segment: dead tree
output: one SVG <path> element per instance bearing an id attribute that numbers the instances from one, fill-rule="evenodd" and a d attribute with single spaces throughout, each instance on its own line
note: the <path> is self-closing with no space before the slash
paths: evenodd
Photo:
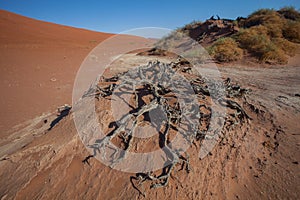
<path id="1" fill-rule="evenodd" d="M 231 84 L 230 78 L 221 83 L 210 84 L 210 90 L 208 81 L 196 74 L 187 74 L 187 70 L 181 70 L 182 66 L 179 62 L 175 63 L 167 64 L 156 61 L 121 74 L 108 78 L 102 77 L 100 82 L 113 82 L 108 85 L 104 86 L 97 85 L 90 88 L 82 97 L 94 96 L 96 99 L 108 97 L 120 93 L 131 93 L 133 96 L 134 103 L 127 103 L 133 109 L 124 115 L 116 122 L 117 126 L 102 139 L 91 146 L 95 149 L 93 157 L 95 157 L 97 153 L 101 152 L 102 159 L 107 159 L 106 156 L 105 148 L 113 138 L 118 137 L 122 138 L 124 144 L 124 149 L 122 154 L 116 147 L 115 153 L 111 155 L 112 164 L 111 167 L 126 158 L 126 154 L 130 151 L 133 139 L 132 134 L 141 121 L 141 117 L 152 110 L 159 108 L 166 114 L 166 119 L 163 120 L 160 135 L 159 140 L 160 146 L 168 156 L 171 161 L 169 165 L 165 166 L 160 174 L 156 174 L 152 172 L 142 173 L 138 173 L 135 177 L 131 177 L 131 181 L 134 188 L 138 190 L 144 197 L 146 195 L 137 188 L 146 181 L 152 182 L 150 188 L 164 187 L 168 184 L 173 170 L 176 166 L 180 166 L 188 173 L 191 169 L 189 163 L 189 156 L 180 150 L 172 148 L 168 142 L 168 138 L 171 130 L 177 131 L 179 134 L 183 134 L 185 138 L 191 144 L 204 138 L 209 125 L 209 121 L 211 116 L 211 109 L 207 102 L 213 97 L 220 99 L 216 102 L 221 106 L 234 110 L 238 113 L 237 120 L 244 121 L 250 118 L 241 106 L 231 98 L 244 95 L 247 92 L 236 84 Z M 147 90 L 147 94 L 151 94 L 151 99 L 148 104 L 142 101 L 143 94 L 138 91 Z M 218 94 L 220 87 L 225 87 L 226 98 Z M 178 125 L 185 122 L 185 128 Z M 133 184 L 133 180 L 139 181 L 137 185 Z M 203 108 L 207 112 L 204 113 Z"/>

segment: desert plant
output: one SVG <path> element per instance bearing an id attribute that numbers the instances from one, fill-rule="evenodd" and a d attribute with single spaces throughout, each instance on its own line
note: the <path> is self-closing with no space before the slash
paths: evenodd
<path id="1" fill-rule="evenodd" d="M 283 38 L 275 38 L 273 41 L 275 45 L 284 51 L 284 53 L 290 56 L 295 56 L 296 51 L 297 47 L 298 46 L 294 43 L 287 40 Z"/>
<path id="2" fill-rule="evenodd" d="M 300 43 L 300 22 L 298 21 L 290 21 L 287 23 L 286 24 L 283 29 L 283 37 L 287 39 L 292 42 Z"/>
<path id="3" fill-rule="evenodd" d="M 184 27 L 180 29 L 185 30 L 190 30 L 195 28 L 196 27 L 202 25 L 200 24 L 204 24 L 200 21 L 193 20 L 192 22 L 183 26 Z"/>
<path id="4" fill-rule="evenodd" d="M 245 23 L 245 26 L 248 28 L 255 26 L 262 25 L 266 27 L 269 35 L 272 37 L 282 37 L 282 30 L 285 23 L 285 20 L 281 17 L 279 13 L 278 14 L 275 10 L 269 9 L 261 9 L 251 14 L 247 19 Z"/>
<path id="5" fill-rule="evenodd" d="M 261 25 L 257 26 L 242 30 L 233 37 L 239 42 L 240 46 L 248 51 L 262 62 L 275 63 L 283 64 L 287 62 L 287 58 L 286 54 L 292 55 L 294 50 L 292 45 L 285 40 L 281 40 L 280 38 L 273 38 L 273 42 L 268 34 L 268 29 L 264 26 Z"/>
<path id="6" fill-rule="evenodd" d="M 248 29 L 241 29 L 238 33 L 233 36 L 241 45 L 243 48 L 247 48 L 255 43 L 255 40 L 257 36 L 262 35 L 267 36 L 267 28 L 261 25 L 253 27 L 252 27 Z"/>
<path id="7" fill-rule="evenodd" d="M 139 142 L 140 139 L 131 134 L 139 127 L 141 123 L 146 121 L 145 115 L 158 109 L 165 114 L 165 118 L 161 118 L 161 123 L 155 123 L 157 132 L 159 148 L 166 156 L 165 166 L 160 170 L 153 171 L 145 170 L 147 166 L 140 172 L 130 178 L 133 188 L 137 190 L 142 196 L 146 195 L 144 191 L 139 189 L 144 187 L 145 182 L 149 182 L 149 188 L 153 189 L 168 186 L 170 178 L 175 176 L 171 174 L 182 170 L 188 173 L 191 171 L 189 159 L 189 154 L 182 149 L 178 141 L 183 145 L 190 146 L 197 143 L 202 144 L 208 139 L 212 139 L 211 134 L 206 134 L 209 126 L 212 114 L 211 103 L 213 98 L 217 98 L 219 106 L 223 107 L 232 114 L 226 114 L 225 122 L 220 124 L 223 130 L 228 130 L 234 127 L 239 128 L 244 124 L 248 124 L 251 119 L 241 105 L 235 101 L 236 97 L 241 97 L 246 98 L 244 95 L 247 89 L 243 88 L 236 84 L 232 84 L 229 78 L 223 83 L 209 80 L 198 73 L 174 71 L 174 69 L 178 70 L 185 66 L 179 62 L 171 64 L 157 62 L 150 62 L 144 66 L 140 66 L 125 73 L 120 73 L 110 77 L 101 77 L 101 83 L 105 83 L 106 86 L 97 86 L 101 84 L 96 83 L 96 87 L 89 88 L 82 97 L 88 99 L 93 98 L 103 101 L 111 101 L 113 94 L 120 93 L 130 94 L 134 95 L 133 101 L 122 100 L 133 109 L 126 113 L 118 120 L 109 122 L 117 125 L 112 129 L 101 139 L 96 139 L 94 143 L 88 147 L 93 151 L 93 154 L 86 157 L 83 162 L 88 164 L 90 158 L 97 157 L 101 158 L 102 160 L 109 159 L 111 168 L 117 169 L 125 159 L 130 160 L 129 156 L 133 153 L 135 146 L 145 144 Z M 191 86 L 194 92 L 188 93 L 182 79 L 177 79 L 179 72 L 186 79 L 188 85 Z M 208 117 L 196 118 L 198 111 L 200 116 L 200 107 L 205 107 Z M 172 145 L 171 137 L 175 134 L 180 134 L 182 139 L 176 141 L 176 145 Z M 120 143 L 121 148 L 111 144 L 116 138 L 120 138 Z M 185 103 L 181 104 L 177 100 L 179 95 L 185 99 Z M 142 99 L 150 95 L 152 96 L 150 102 L 146 102 Z M 222 87 L 226 88 L 224 98 L 220 91 Z M 208 90 L 208 83 L 212 89 L 214 95 Z M 208 125 L 198 126 L 199 121 Z M 174 93 L 173 88 L 176 88 L 176 95 L 171 95 Z M 215 127 L 212 127 L 213 130 L 219 130 Z M 160 157 L 165 158 L 163 154 Z"/>
<path id="8" fill-rule="evenodd" d="M 269 38 L 267 34 L 267 28 L 264 26 L 260 25 L 258 26 L 252 27 L 248 29 L 244 29 L 239 31 L 234 37 L 239 43 L 241 46 L 241 47 L 250 51 L 257 52 L 257 50 L 262 49 L 270 42 Z"/>
<path id="9" fill-rule="evenodd" d="M 238 28 L 223 38 L 218 40 L 211 45 L 211 41 L 214 41 L 214 35 L 206 30 L 207 23 L 203 23 L 195 21 L 183 27 L 180 32 L 184 33 L 189 37 L 191 37 L 199 42 L 203 42 L 212 57 L 219 62 L 228 62 L 237 60 L 243 57 L 243 52 L 249 52 L 254 57 L 263 62 L 276 63 L 286 63 L 288 56 L 294 56 L 298 47 L 295 43 L 300 43 L 300 12 L 292 7 L 285 7 L 277 11 L 273 9 L 261 9 L 254 12 L 247 17 L 248 18 L 239 17 L 235 20 L 229 20 L 229 25 L 234 27 L 238 26 Z M 182 37 L 178 37 L 177 33 L 174 33 L 165 39 L 164 43 L 176 47 L 180 46 L 177 41 L 182 41 Z M 194 51 L 186 52 L 189 56 L 195 57 L 195 55 L 201 55 Z M 207 40 L 203 41 L 203 35 Z"/>
<path id="10" fill-rule="evenodd" d="M 205 48 L 193 48 L 195 49 L 191 49 L 186 51 L 182 54 L 183 58 L 184 58 L 191 62 L 192 61 L 194 63 L 203 63 L 208 60 L 210 59 L 210 57 Z"/>
<path id="11" fill-rule="evenodd" d="M 240 48 L 235 40 L 231 38 L 222 38 L 218 40 L 209 48 L 209 52 L 212 57 L 218 61 L 223 62 L 228 62 L 237 60 L 242 58 L 243 54 L 243 50 Z"/>
<path id="12" fill-rule="evenodd" d="M 247 19 L 246 20 L 245 25 L 248 29 L 249 28 L 253 26 L 261 25 L 267 21 L 273 16 L 276 15 L 276 11 L 272 9 L 261 9 L 259 10 L 258 10 L 249 15 Z"/>
<path id="13" fill-rule="evenodd" d="M 279 48 L 273 43 L 269 43 L 265 48 L 260 51 L 260 60 L 263 62 L 273 64 L 286 64 L 288 60 L 288 58 L 285 54 L 283 50 Z"/>
<path id="14" fill-rule="evenodd" d="M 278 12 L 282 16 L 287 19 L 291 20 L 298 21 L 300 20 L 300 15 L 299 11 L 298 11 L 293 7 L 283 7 L 285 8 L 281 8 Z"/>

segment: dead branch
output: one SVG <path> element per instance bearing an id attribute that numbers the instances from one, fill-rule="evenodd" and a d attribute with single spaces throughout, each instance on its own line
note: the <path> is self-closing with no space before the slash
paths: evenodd
<path id="1" fill-rule="evenodd" d="M 92 85 L 83 96 L 83 98 L 89 97 L 102 98 L 110 97 L 114 94 L 119 95 L 123 93 L 132 94 L 134 98 L 134 105 L 127 104 L 132 110 L 115 122 L 116 127 L 102 139 L 96 141 L 90 147 L 94 149 L 94 155 L 86 158 L 83 162 L 88 163 L 88 159 L 95 156 L 101 152 L 102 159 L 106 159 L 106 148 L 109 146 L 115 151 L 110 157 L 112 157 L 112 167 L 126 158 L 126 154 L 130 151 L 133 138 L 132 134 L 140 122 L 140 117 L 154 109 L 159 108 L 163 110 L 167 117 L 162 123 L 165 132 L 160 133 L 160 148 L 164 151 L 171 163 L 163 168 L 160 175 L 156 175 L 152 172 L 144 173 L 139 173 L 130 178 L 132 185 L 144 198 L 145 194 L 139 188 L 146 180 L 151 182 L 150 188 L 164 187 L 168 185 L 172 172 L 177 165 L 182 166 L 178 171 L 185 170 L 188 174 L 191 170 L 189 159 L 189 155 L 183 156 L 179 150 L 172 149 L 168 144 L 168 136 L 171 129 L 177 131 L 185 137 L 190 144 L 194 143 L 205 138 L 206 133 L 204 129 L 197 126 L 193 119 L 197 119 L 207 125 L 205 126 L 207 131 L 212 111 L 209 105 L 200 101 L 208 101 L 212 97 L 217 98 L 220 105 L 225 106 L 237 112 L 240 120 L 251 119 L 240 105 L 230 98 L 241 96 L 245 94 L 246 90 L 237 85 L 233 85 L 230 79 L 225 80 L 224 83 L 209 83 L 199 75 L 190 76 L 188 82 L 195 94 L 205 97 L 199 100 L 196 96 L 187 95 L 185 83 L 180 79 L 173 80 L 177 72 L 172 69 L 183 69 L 179 73 L 190 73 L 191 69 L 187 63 L 184 63 L 185 67 L 181 68 L 179 63 L 166 64 L 156 61 L 129 71 L 109 78 L 101 77 L 100 82 L 107 83 L 111 83 L 107 86 Z M 109 144 L 116 135 L 120 137 L 124 145 L 124 150 L 121 151 Z M 152 95 L 152 99 L 149 104 L 138 105 L 143 97 L 141 90 L 146 90 Z M 224 85 L 226 89 L 225 91 L 228 99 L 220 98 L 222 95 L 217 93 Z M 185 105 L 179 102 L 180 97 L 186 100 Z M 201 107 L 204 107 L 207 113 L 203 113 L 199 112 Z M 183 122 L 187 125 L 186 129 L 179 126 Z M 177 94 L 173 95 L 172 86 L 176 89 Z M 138 181 L 138 186 L 134 184 L 133 180 Z"/>

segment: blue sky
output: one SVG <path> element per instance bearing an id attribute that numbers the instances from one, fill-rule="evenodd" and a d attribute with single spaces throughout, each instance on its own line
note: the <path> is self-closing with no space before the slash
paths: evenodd
<path id="1" fill-rule="evenodd" d="M 29 17 L 45 21 L 93 30 L 105 32 L 119 33 L 129 29 L 145 27 L 159 27 L 173 29 L 180 27 L 194 20 L 199 20 L 203 21 L 213 15 L 217 14 L 223 18 L 235 18 L 239 16 L 246 16 L 252 12 L 260 8 L 271 8 L 278 9 L 284 6 L 293 6 L 298 10 L 300 7 L 300 0 L 228 0 L 224 1 L 220 0 L 196 0 L 192 1 L 166 0 L 113 0 L 106 1 L 96 0 L 14 0 L 0 0 L 0 9 L 11 11 Z"/>

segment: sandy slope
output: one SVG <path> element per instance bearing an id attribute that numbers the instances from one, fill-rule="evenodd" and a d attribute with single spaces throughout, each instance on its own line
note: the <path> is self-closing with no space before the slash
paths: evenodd
<path id="1" fill-rule="evenodd" d="M 89 159 L 90 165 L 81 162 L 89 154 L 78 137 L 72 117 L 72 113 L 58 123 L 52 130 L 48 131 L 51 121 L 56 117 L 54 111 L 57 105 L 63 104 L 70 99 L 73 78 L 81 60 L 93 45 L 88 42 L 95 37 L 99 40 L 107 35 L 79 30 L 71 28 L 37 22 L 2 11 L 1 18 L 1 24 L 16 34 L 11 36 L 17 37 L 16 27 L 12 27 L 3 22 L 9 20 L 19 25 L 19 21 L 30 24 L 21 27 L 17 26 L 26 36 L 26 40 L 2 39 L 8 35 L 2 34 L 1 41 L 1 89 L 5 95 L 1 101 L 1 121 L 3 131 L 15 123 L 20 125 L 10 129 L 8 138 L 2 133 L 0 143 L 0 199 L 166 199 L 298 199 L 300 194 L 299 181 L 300 142 L 299 137 L 300 97 L 294 94 L 300 94 L 300 73 L 299 56 L 290 66 L 261 68 L 260 66 L 252 67 L 224 67 L 219 69 L 224 77 L 229 77 L 244 87 L 251 88 L 252 91 L 241 104 L 252 119 L 247 123 L 225 132 L 224 136 L 209 156 L 202 160 L 198 159 L 199 144 L 188 149 L 191 158 L 190 162 L 193 170 L 188 174 L 183 171 L 175 172 L 167 188 L 149 189 L 147 184 L 140 190 L 145 190 L 146 198 L 142 198 L 132 186 L 129 179 L 133 174 L 125 173 L 108 168 L 95 159 Z M 50 29 L 40 39 L 26 28 L 33 23 L 40 27 L 39 31 L 45 30 L 45 26 Z M 86 39 L 79 34 L 87 33 Z M 69 40 L 66 33 L 72 33 Z M 53 76 L 57 81 L 50 82 Z M 56 31 L 63 31 L 58 36 Z M 30 121 L 19 124 L 26 119 Z M 78 39 L 74 36 L 77 31 Z M 38 115 L 43 111 L 45 115 Z M 18 55 L 17 59 L 12 55 Z"/>
<path id="2" fill-rule="evenodd" d="M 231 68 L 227 67 L 221 69 L 223 75 L 237 81 L 242 85 L 251 88 L 252 92 L 247 98 L 247 103 L 242 104 L 252 120 L 236 129 L 228 130 L 210 155 L 202 160 L 198 159 L 198 148 L 192 147 L 188 150 L 191 160 L 192 172 L 187 174 L 183 171 L 176 172 L 170 182 L 168 187 L 150 190 L 147 184 L 140 190 L 145 190 L 146 199 L 162 198 L 181 199 L 297 199 L 299 195 L 299 153 L 300 148 L 299 133 L 300 126 L 297 122 L 300 116 L 300 108 L 299 97 L 294 96 L 299 92 L 300 68 L 292 66 L 283 69 L 275 67 L 265 69 L 261 68 Z M 95 159 L 89 159 L 90 166 L 81 162 L 89 154 L 80 141 L 73 123 L 72 114 L 66 117 L 50 131 L 45 130 L 49 127 L 49 123 L 43 123 L 44 119 L 52 120 L 56 116 L 49 114 L 35 119 L 29 127 L 20 130 L 6 140 L 2 140 L 1 150 L 0 173 L 1 182 L 0 193 L 9 199 L 15 197 L 19 199 L 52 198 L 65 199 L 77 198 L 94 199 L 143 199 L 136 190 L 132 188 L 129 177 L 134 174 L 124 173 L 108 168 Z"/>
<path id="3" fill-rule="evenodd" d="M 106 39 L 114 35 L 112 34 L 96 32 L 39 21 L 21 16 L 5 11 L 0 11 L 0 51 L 1 55 L 0 64 L 0 89 L 4 94 L 0 101 L 0 107 L 2 111 L 0 117 L 1 122 L 0 127 L 0 131 L 1 135 L 8 135 L 7 130 L 13 126 L 32 118 L 40 114 L 54 109 L 61 104 L 71 103 L 72 87 L 77 71 L 84 59 L 93 48 Z M 139 37 L 124 36 L 124 41 L 125 45 L 153 42 Z"/>
<path id="4" fill-rule="evenodd" d="M 1 122 L 0 127 L 1 135 L 7 135 L 5 132 L 14 125 L 53 109 L 58 105 L 66 103 L 71 103 L 71 97 L 72 85 L 78 68 L 88 52 L 100 42 L 112 35 L 111 34 L 94 32 L 55 24 L 42 22 L 21 16 L 5 11 L 0 11 L 0 52 L 1 56 L 0 63 L 0 89 L 3 94 L 0 101 L 1 114 L 0 117 Z"/>

